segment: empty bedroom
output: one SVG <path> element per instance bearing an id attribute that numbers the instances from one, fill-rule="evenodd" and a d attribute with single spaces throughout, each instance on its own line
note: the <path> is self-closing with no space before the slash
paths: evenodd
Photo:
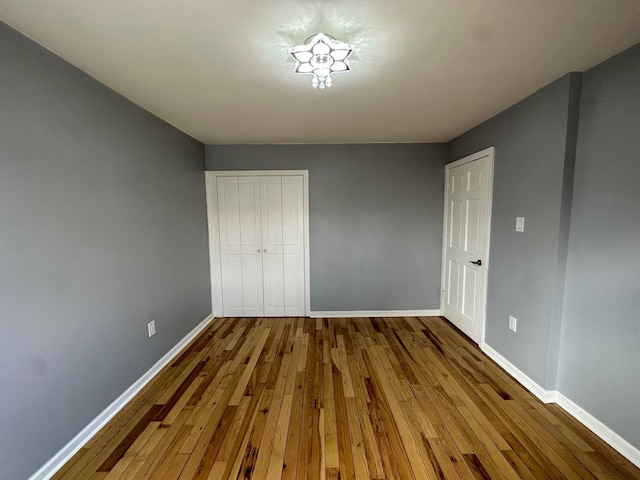
<path id="1" fill-rule="evenodd" d="M 400 0 L 234 0 L 151 1 L 0 0 L 0 480 L 288 479 L 338 480 L 640 479 L 640 17 L 638 0 Z"/>

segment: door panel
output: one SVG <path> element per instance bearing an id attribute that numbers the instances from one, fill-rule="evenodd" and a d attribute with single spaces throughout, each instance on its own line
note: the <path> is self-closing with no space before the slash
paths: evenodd
<path id="1" fill-rule="evenodd" d="M 265 316 L 286 316 L 304 315 L 304 266 L 303 205 L 302 176 L 261 177 L 264 283 L 265 301 L 264 306 Z"/>
<path id="2" fill-rule="evenodd" d="M 493 150 L 480 152 L 447 168 L 447 178 L 445 230 L 447 237 L 444 243 L 443 315 L 476 342 L 481 340 L 485 290 L 485 271 L 487 264 L 488 223 L 490 204 L 490 174 Z M 480 260 L 481 264 L 473 263 Z"/>
<path id="3" fill-rule="evenodd" d="M 456 262 L 452 260 L 448 260 L 448 278 L 447 299 L 447 303 L 450 307 L 458 309 L 461 305 L 460 298 L 460 291 L 459 287 L 461 283 L 460 280 L 460 265 Z"/>
<path id="4" fill-rule="evenodd" d="M 481 229 L 480 225 L 481 213 L 481 203 L 479 199 L 471 199 L 466 202 L 467 219 L 466 230 L 467 231 L 466 238 L 466 247 L 465 249 L 467 253 L 478 253 L 480 248 L 480 233 Z"/>
<path id="5" fill-rule="evenodd" d="M 450 225 L 451 225 L 449 237 L 449 248 L 458 248 L 462 246 L 463 222 L 463 203 L 460 201 L 450 201 L 450 210 L 451 216 Z"/>
<path id="6" fill-rule="evenodd" d="M 284 296 L 285 316 L 305 316 L 305 295 L 304 291 L 305 279 L 304 214 L 304 189 L 302 176 L 282 176 L 283 217 L 283 242 L 282 246 L 284 279 Z"/>
<path id="7" fill-rule="evenodd" d="M 264 288 L 264 316 L 284 316 L 284 297 L 283 270 L 282 255 L 277 253 L 270 253 L 268 252 L 263 254 L 264 276 L 263 282 Z"/>
<path id="8" fill-rule="evenodd" d="M 264 316 L 284 316 L 284 288 L 282 248 L 282 230 L 283 226 L 282 209 L 282 178 L 278 176 L 261 177 L 261 199 L 263 242 L 264 302 Z"/>
<path id="9" fill-rule="evenodd" d="M 219 194 L 221 198 L 220 205 L 223 205 L 220 212 L 221 234 L 221 239 L 227 247 L 241 246 L 240 208 L 239 203 L 239 187 L 237 183 L 223 182 L 219 187 Z"/>
<path id="10" fill-rule="evenodd" d="M 476 296 L 477 292 L 476 290 L 478 279 L 477 271 L 474 269 L 464 265 L 464 274 L 463 287 L 462 291 L 464 296 L 462 306 L 461 313 L 466 317 L 470 319 L 476 319 Z"/>
<path id="11" fill-rule="evenodd" d="M 296 253 L 292 254 L 283 254 L 284 302 L 286 316 L 304 316 L 304 302 L 303 283 L 299 282 L 300 275 L 300 271 L 304 269 L 302 262 L 302 257 Z"/>
<path id="12" fill-rule="evenodd" d="M 263 177 L 261 180 L 261 194 L 263 222 L 263 247 L 272 246 L 281 246 L 283 233 L 282 190 L 281 177 Z"/>
<path id="13" fill-rule="evenodd" d="M 484 178 L 481 170 L 477 169 L 478 170 L 473 170 L 468 173 L 469 177 L 468 193 L 469 192 L 477 191 L 482 189 L 483 183 Z"/>
<path id="14" fill-rule="evenodd" d="M 456 194 L 461 191 L 465 190 L 465 183 L 466 175 L 462 171 L 457 173 L 452 173 L 451 180 L 451 193 Z"/>
<path id="15" fill-rule="evenodd" d="M 239 202 L 239 218 L 241 242 L 240 245 L 248 247 L 256 247 L 260 245 L 259 236 L 260 236 L 257 203 L 257 196 L 256 185 L 253 181 L 256 179 L 251 179 L 252 183 L 240 183 L 238 188 Z M 257 253 L 257 247 L 255 252 L 250 253 Z"/>
<path id="16" fill-rule="evenodd" d="M 261 244 L 259 201 L 259 177 L 219 177 L 217 181 L 222 283 L 223 305 L 223 315 L 228 316 L 263 316 L 262 281 L 262 267 L 259 249 Z"/>
<path id="17" fill-rule="evenodd" d="M 292 180 L 288 178 L 283 178 L 282 189 L 282 245 L 296 248 L 302 244 L 303 240 L 302 236 L 303 234 L 300 221 L 302 218 L 301 213 L 303 205 L 302 206 L 301 189 L 302 185 L 297 183 L 288 183 Z"/>
<path id="18" fill-rule="evenodd" d="M 242 269 L 242 255 L 227 254 L 222 258 L 223 270 L 227 273 L 223 278 L 224 304 L 226 316 L 243 316 L 244 311 Z"/>
<path id="19" fill-rule="evenodd" d="M 254 252 L 242 255 L 242 282 L 243 316 L 263 316 L 263 308 L 261 268 L 261 264 L 262 260 L 259 253 Z"/>

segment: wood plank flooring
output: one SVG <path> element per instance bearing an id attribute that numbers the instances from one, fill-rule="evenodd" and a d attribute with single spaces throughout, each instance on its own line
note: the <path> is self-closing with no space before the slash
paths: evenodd
<path id="1" fill-rule="evenodd" d="M 319 319 L 218 319 L 135 397 L 53 477 L 60 480 L 189 479 L 321 479 L 326 480 L 415 479 L 588 479 L 615 480 L 640 478 L 640 471 L 559 407 L 540 403 L 443 319 L 434 317 Z"/>

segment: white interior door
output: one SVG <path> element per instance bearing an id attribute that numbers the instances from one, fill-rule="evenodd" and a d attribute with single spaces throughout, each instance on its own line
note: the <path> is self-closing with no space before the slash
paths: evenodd
<path id="1" fill-rule="evenodd" d="M 262 219 L 264 294 L 264 316 L 301 316 L 305 315 L 304 292 L 304 249 L 303 176 L 267 176 L 261 178 L 261 197 Z"/>
<path id="2" fill-rule="evenodd" d="M 446 171 L 445 214 L 443 268 L 443 315 L 478 344 L 483 341 L 486 288 L 488 257 L 487 259 L 490 223 L 491 178 L 493 163 L 493 147 L 448 165 Z"/>
<path id="3" fill-rule="evenodd" d="M 247 316 L 262 316 L 264 311 L 263 304 L 263 294 L 260 214 L 260 177 L 217 177 L 220 247 L 220 255 L 223 303 L 223 314 L 228 317 Z"/>

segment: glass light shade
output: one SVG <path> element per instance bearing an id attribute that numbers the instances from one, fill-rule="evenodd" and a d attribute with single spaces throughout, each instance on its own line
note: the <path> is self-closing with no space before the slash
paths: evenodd
<path id="1" fill-rule="evenodd" d="M 343 61 L 335 61 L 331 66 L 331 71 L 334 72 L 338 72 L 350 70 L 347 64 Z"/>
<path id="2" fill-rule="evenodd" d="M 319 33 L 305 40 L 305 44 L 292 47 L 289 49 L 289 53 L 296 61 L 295 73 L 313 74 L 312 83 L 313 86 L 323 89 L 332 85 L 331 74 L 337 72 L 342 72 L 350 70 L 347 58 L 350 56 L 354 49 L 352 45 L 342 42 L 336 40 L 332 37 L 323 33 Z"/>

